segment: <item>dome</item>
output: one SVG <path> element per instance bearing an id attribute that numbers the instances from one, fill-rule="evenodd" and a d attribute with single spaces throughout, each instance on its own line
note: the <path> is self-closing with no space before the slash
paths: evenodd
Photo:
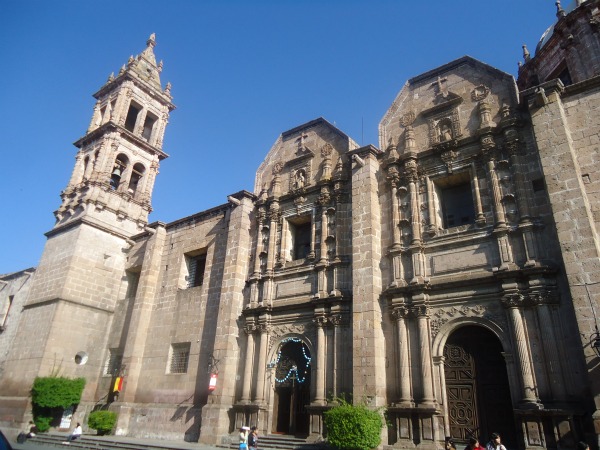
<path id="1" fill-rule="evenodd" d="M 537 54 L 542 47 L 549 41 L 553 34 L 554 30 L 555 24 L 553 24 L 548 28 L 547 28 L 540 38 L 538 43 L 536 47 L 535 53 Z M 581 4 L 586 2 L 588 0 L 573 0 L 568 6 L 564 8 L 565 14 L 568 14 L 577 8 Z"/>

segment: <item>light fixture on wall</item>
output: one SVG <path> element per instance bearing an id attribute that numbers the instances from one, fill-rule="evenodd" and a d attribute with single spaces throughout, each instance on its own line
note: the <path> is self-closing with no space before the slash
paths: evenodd
<path id="1" fill-rule="evenodd" d="M 592 348 L 598 357 L 600 358 L 600 333 L 598 329 L 598 326 L 596 324 L 596 329 L 595 333 L 592 334 L 590 338 L 590 344 Z"/>
<path id="2" fill-rule="evenodd" d="M 600 358 L 600 333 L 598 327 L 598 323 L 594 306 L 588 289 L 588 285 L 584 284 L 588 298 L 594 319 L 595 328 L 595 332 L 590 336 L 590 346 L 594 351 L 596 355 Z"/>

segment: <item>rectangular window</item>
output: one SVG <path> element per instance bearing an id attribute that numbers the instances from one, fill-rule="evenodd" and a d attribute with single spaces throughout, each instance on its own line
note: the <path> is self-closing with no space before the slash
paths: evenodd
<path id="1" fill-rule="evenodd" d="M 135 127 L 138 115 L 141 110 L 141 106 L 132 101 L 129 107 L 129 109 L 126 117 L 125 126 L 126 129 L 131 132 L 134 132 Z"/>
<path id="2" fill-rule="evenodd" d="M 469 172 L 462 172 L 445 178 L 434 181 L 436 194 L 438 201 L 439 213 L 441 213 L 442 225 L 444 229 L 475 223 L 475 212 L 471 185 L 471 181 Z"/>
<path id="3" fill-rule="evenodd" d="M 117 348 L 110 348 L 108 354 L 104 368 L 104 375 L 118 376 L 121 368 L 123 355 L 121 350 Z"/>
<path id="4" fill-rule="evenodd" d="M 3 331 L 5 329 L 9 311 L 11 307 L 14 300 L 14 295 L 9 295 L 6 299 L 1 306 L 0 313 L 0 331 Z"/>
<path id="5" fill-rule="evenodd" d="M 309 255 L 311 248 L 311 234 L 312 234 L 310 217 L 304 217 L 302 218 L 298 218 L 290 222 L 290 231 L 292 242 L 292 256 L 293 260 L 305 259 Z"/>
<path id="6" fill-rule="evenodd" d="M 187 284 L 187 288 L 191 288 L 203 285 L 205 266 L 206 268 L 206 253 L 203 254 L 196 255 L 194 256 L 186 255 L 186 263 L 188 274 L 186 278 Z"/>
<path id="7" fill-rule="evenodd" d="M 145 119 L 144 124 L 143 132 L 142 133 L 142 137 L 147 141 L 149 141 L 151 137 L 154 125 L 158 119 L 157 116 L 153 115 L 152 113 L 148 112 Z"/>
<path id="8" fill-rule="evenodd" d="M 137 271 L 127 270 L 126 273 L 127 288 L 126 293 L 126 298 L 135 298 L 137 291 L 139 283 L 140 276 L 140 272 Z"/>
<path id="9" fill-rule="evenodd" d="M 168 372 L 172 374 L 187 373 L 189 359 L 190 349 L 190 342 L 183 343 L 172 344 L 170 350 Z"/>

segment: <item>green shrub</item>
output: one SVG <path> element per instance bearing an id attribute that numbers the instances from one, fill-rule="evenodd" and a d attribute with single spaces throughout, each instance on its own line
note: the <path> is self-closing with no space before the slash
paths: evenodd
<path id="1" fill-rule="evenodd" d="M 58 426 L 63 410 L 79 403 L 85 384 L 85 378 L 72 379 L 61 377 L 37 377 L 34 381 L 31 391 L 32 401 L 32 410 L 34 418 L 34 423 L 40 432 L 46 432 L 53 424 Z"/>
<path id="2" fill-rule="evenodd" d="M 98 410 L 90 413 L 88 420 L 88 426 L 93 429 L 97 430 L 98 434 L 102 435 L 110 433 L 113 428 L 115 424 L 117 419 L 117 415 L 115 412 L 103 410 Z"/>
<path id="3" fill-rule="evenodd" d="M 381 441 L 381 430 L 383 426 L 383 422 L 382 417 L 379 412 L 369 409 L 364 405 L 352 405 L 341 399 L 337 399 L 341 404 L 324 413 L 324 421 L 327 432 L 327 439 L 329 444 L 336 448 L 348 450 L 369 450 L 377 447 Z"/>
<path id="4" fill-rule="evenodd" d="M 73 405 L 79 404 L 83 390 L 85 386 L 85 378 L 70 379 L 63 377 L 37 377 L 34 382 L 31 392 L 32 396 L 32 402 L 40 407 L 49 408 L 67 408 Z"/>
<path id="5" fill-rule="evenodd" d="M 48 415 L 43 414 L 39 414 L 34 417 L 34 422 L 39 432 L 45 432 L 49 430 L 51 421 L 52 421 L 53 417 Z"/>

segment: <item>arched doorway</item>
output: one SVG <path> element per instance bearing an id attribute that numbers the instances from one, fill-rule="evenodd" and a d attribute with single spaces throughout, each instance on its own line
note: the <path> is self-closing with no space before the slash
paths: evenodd
<path id="1" fill-rule="evenodd" d="M 272 433 L 299 435 L 308 435 L 309 429 L 309 417 L 306 407 L 310 402 L 311 358 L 309 348 L 300 338 L 284 338 L 280 344 L 277 356 L 275 371 L 274 403 Z"/>
<path id="2" fill-rule="evenodd" d="M 517 447 L 516 428 L 506 367 L 502 352 L 502 346 L 498 338 L 488 329 L 478 326 L 463 326 L 451 334 L 444 347 L 444 367 L 448 405 L 448 418 L 452 437 L 458 441 L 465 441 L 472 436 L 479 438 L 484 446 L 492 432 L 500 433 L 507 448 Z"/>

